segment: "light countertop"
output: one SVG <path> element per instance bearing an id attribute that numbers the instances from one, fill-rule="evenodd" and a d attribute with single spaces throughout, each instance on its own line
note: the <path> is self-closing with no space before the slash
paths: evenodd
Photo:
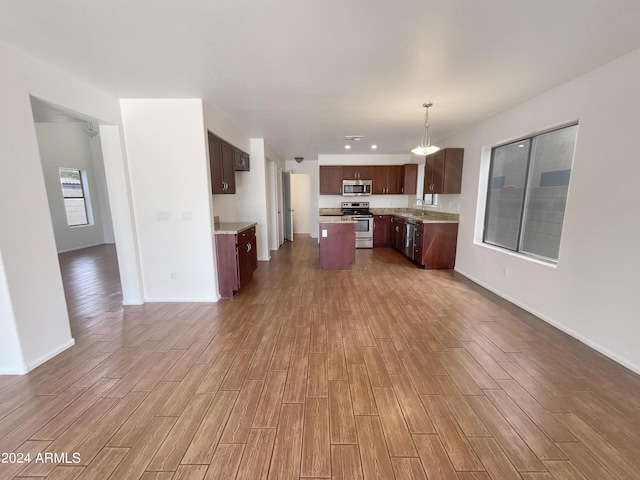
<path id="1" fill-rule="evenodd" d="M 318 224 L 329 224 L 327 223 L 336 224 L 354 224 L 358 222 L 350 216 L 339 216 L 335 215 L 333 216 L 320 216 L 318 220 Z"/>
<path id="2" fill-rule="evenodd" d="M 258 224 L 255 222 L 222 222 L 214 224 L 214 234 L 237 234 L 252 227 Z"/>
<path id="3" fill-rule="evenodd" d="M 426 216 L 428 215 L 423 216 L 419 214 L 408 214 L 396 214 L 394 215 L 402 218 L 409 219 L 413 220 L 420 223 L 455 223 L 455 224 L 459 223 L 459 220 L 441 218 L 430 216 Z"/>
<path id="4" fill-rule="evenodd" d="M 408 218 L 421 223 L 459 223 L 459 215 L 457 214 L 425 210 L 424 213 L 420 210 L 403 208 L 371 208 L 370 211 L 373 215 L 392 215 L 405 218 Z M 319 223 L 330 223 L 324 219 L 340 215 L 340 209 L 330 208 L 319 208 Z"/>

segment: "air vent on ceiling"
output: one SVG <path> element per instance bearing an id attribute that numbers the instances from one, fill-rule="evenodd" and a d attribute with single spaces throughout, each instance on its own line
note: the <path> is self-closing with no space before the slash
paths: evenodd
<path id="1" fill-rule="evenodd" d="M 362 135 L 348 135 L 344 137 L 346 139 L 344 140 L 353 141 L 360 141 L 365 137 Z"/>

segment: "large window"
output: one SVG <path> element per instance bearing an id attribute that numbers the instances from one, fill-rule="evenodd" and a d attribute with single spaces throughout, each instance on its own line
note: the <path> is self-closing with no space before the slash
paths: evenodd
<path id="1" fill-rule="evenodd" d="M 493 148 L 492 151 L 483 242 L 551 261 L 557 261 L 569 183 L 577 133 L 577 124 Z"/>
<path id="2" fill-rule="evenodd" d="M 89 225 L 87 210 L 87 205 L 81 170 L 66 168 L 60 168 L 59 173 L 67 219 L 67 222 L 70 227 L 75 226 Z"/>

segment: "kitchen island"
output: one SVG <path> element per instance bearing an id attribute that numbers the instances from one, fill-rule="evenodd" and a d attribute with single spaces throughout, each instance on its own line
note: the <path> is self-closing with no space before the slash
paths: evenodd
<path id="1" fill-rule="evenodd" d="M 357 222 L 350 217 L 340 216 L 321 216 L 319 219 L 319 233 L 320 267 L 324 270 L 348 270 L 355 262 L 355 244 L 356 236 L 355 227 Z"/>

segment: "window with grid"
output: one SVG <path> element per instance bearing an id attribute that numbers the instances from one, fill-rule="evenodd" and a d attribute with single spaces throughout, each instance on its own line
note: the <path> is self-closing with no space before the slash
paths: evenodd
<path id="1" fill-rule="evenodd" d="M 577 133 L 577 124 L 492 148 L 483 242 L 553 262 L 557 262 Z"/>
<path id="2" fill-rule="evenodd" d="M 68 227 L 80 226 L 89 224 L 87 212 L 87 208 L 84 184 L 83 183 L 83 176 L 80 170 L 69 168 L 59 168 L 59 173 L 67 219 Z"/>

